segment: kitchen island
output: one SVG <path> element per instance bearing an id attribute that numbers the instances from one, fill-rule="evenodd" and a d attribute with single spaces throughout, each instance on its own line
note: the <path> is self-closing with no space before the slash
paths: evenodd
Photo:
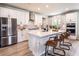
<path id="1" fill-rule="evenodd" d="M 49 37 L 55 37 L 55 36 L 60 34 L 65 31 L 58 31 L 58 32 L 50 30 L 46 32 L 44 32 L 41 30 L 30 30 L 28 34 L 29 34 L 29 49 L 32 51 L 33 55 L 38 56 L 39 56 L 45 53 L 45 44 L 49 39 Z"/>

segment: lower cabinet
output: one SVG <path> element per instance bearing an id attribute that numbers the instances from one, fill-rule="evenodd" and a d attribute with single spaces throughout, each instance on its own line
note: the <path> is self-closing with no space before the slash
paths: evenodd
<path id="1" fill-rule="evenodd" d="M 17 37 L 16 36 L 12 36 L 11 38 L 11 42 L 12 44 L 16 44 L 17 42 Z"/>

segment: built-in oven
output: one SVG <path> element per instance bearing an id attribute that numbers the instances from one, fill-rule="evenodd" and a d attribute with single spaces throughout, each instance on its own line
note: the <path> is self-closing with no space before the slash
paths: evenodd
<path id="1" fill-rule="evenodd" d="M 67 23 L 67 27 L 71 27 L 69 28 L 74 27 L 75 27 L 75 23 Z"/>
<path id="2" fill-rule="evenodd" d="M 75 26 L 76 28 L 75 23 L 67 23 L 66 27 L 66 31 L 69 32 L 71 32 L 72 35 L 75 35 L 76 30 Z"/>

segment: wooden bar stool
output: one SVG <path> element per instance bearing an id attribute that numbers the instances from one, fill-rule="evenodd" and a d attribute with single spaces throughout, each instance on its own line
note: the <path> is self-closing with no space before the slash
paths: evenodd
<path id="1" fill-rule="evenodd" d="M 48 55 L 52 55 L 52 56 L 56 55 L 65 56 L 65 51 L 62 49 L 56 47 L 58 43 L 58 40 L 56 36 L 54 39 L 55 40 L 48 40 L 45 45 L 46 46 L 45 49 L 45 56 L 48 54 Z M 49 45 L 51 47 L 53 47 L 53 54 L 55 55 L 53 55 L 49 53 L 48 53 L 48 49 Z M 55 50 L 58 50 L 63 52 L 63 54 L 57 53 L 56 54 Z M 50 39 L 50 38 L 49 37 L 49 39 Z"/>

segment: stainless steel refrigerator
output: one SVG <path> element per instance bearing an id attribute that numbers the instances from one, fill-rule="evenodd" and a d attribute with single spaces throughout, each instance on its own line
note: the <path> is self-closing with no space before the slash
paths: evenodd
<path id="1" fill-rule="evenodd" d="M 0 17 L 0 47 L 4 47 L 9 45 L 17 43 L 17 19 L 15 18 L 4 17 Z"/>

